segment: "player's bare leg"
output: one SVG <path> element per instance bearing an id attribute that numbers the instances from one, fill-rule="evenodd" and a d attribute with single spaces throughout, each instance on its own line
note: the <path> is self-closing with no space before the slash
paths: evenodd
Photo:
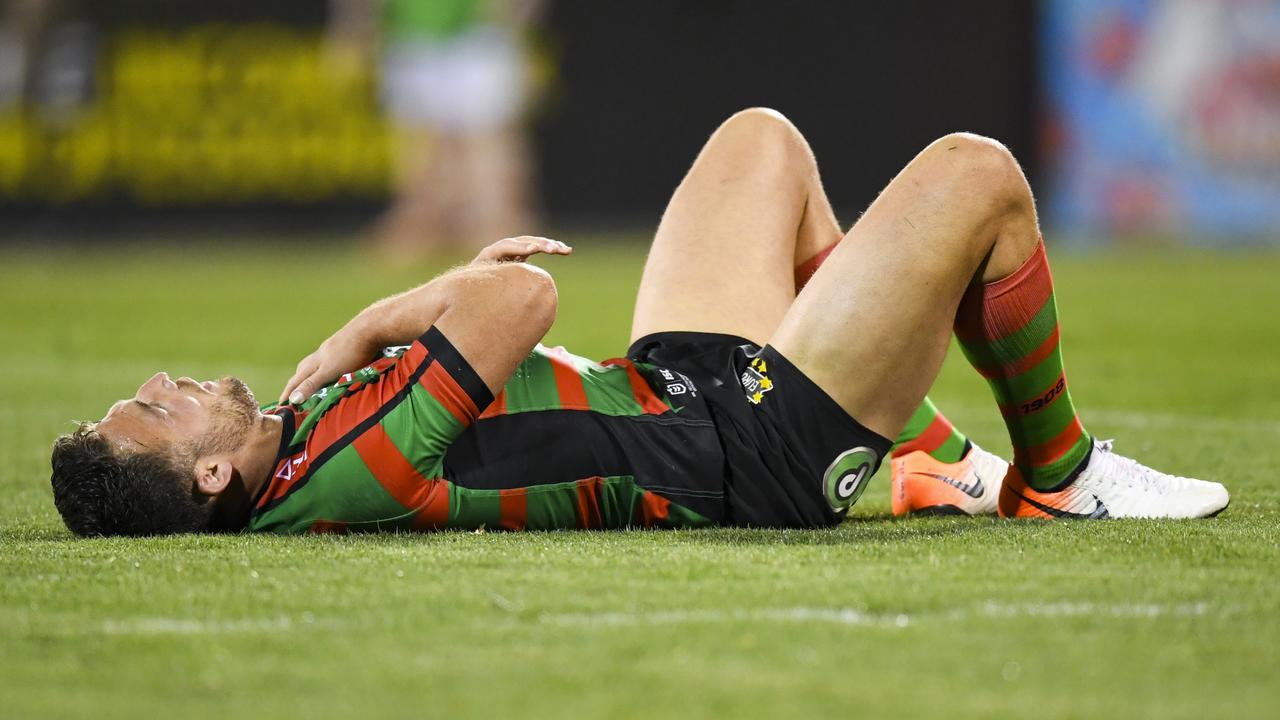
<path id="1" fill-rule="evenodd" d="M 769 343 L 868 428 L 890 438 L 898 434 L 937 375 L 954 325 L 969 359 L 988 379 L 1000 402 L 1015 449 L 1015 461 L 1001 494 L 1001 514 L 1107 516 L 1103 495 L 1110 504 L 1110 514 L 1161 517 L 1199 516 L 1219 511 L 1227 502 L 1222 486 L 1165 475 L 1111 453 L 1109 444 L 1094 444 L 1082 428 L 1067 391 L 1058 344 L 1056 306 L 1031 192 L 1015 159 L 997 142 L 967 134 L 954 134 L 932 143 L 899 173 L 827 259 L 787 313 Z"/>
<path id="2" fill-rule="evenodd" d="M 632 339 L 663 330 L 702 330 L 743 336 L 759 344 L 771 336 L 798 291 L 829 256 L 843 236 L 822 185 L 814 155 L 799 131 L 779 113 L 763 109 L 751 109 L 734 115 L 713 134 L 670 202 L 650 253 L 638 301 Z M 995 501 L 1007 462 L 972 445 L 926 398 L 894 446 L 894 457 L 910 460 L 894 464 L 895 512 L 923 509 L 978 514 L 995 511 Z M 960 490 L 937 478 L 953 478 L 964 484 Z M 918 490 L 908 498 L 907 489 Z"/>
<path id="3" fill-rule="evenodd" d="M 1013 158 L 998 144 L 968 134 L 945 137 L 926 148 L 890 183 L 825 262 L 796 301 L 770 342 L 868 428 L 893 438 L 922 399 L 938 371 L 946 351 L 960 298 L 973 280 L 987 281 L 1011 275 L 1031 254 L 1038 242 L 1035 209 L 1021 172 Z"/>
<path id="4" fill-rule="evenodd" d="M 631 340 L 656 332 L 672 330 L 726 333 L 763 344 L 772 334 L 796 297 L 795 267 L 827 248 L 842 234 L 822 187 L 813 154 L 804 138 L 789 121 L 773 110 L 755 108 L 736 113 L 716 130 L 673 195 L 660 224 L 647 261 L 637 299 Z"/>

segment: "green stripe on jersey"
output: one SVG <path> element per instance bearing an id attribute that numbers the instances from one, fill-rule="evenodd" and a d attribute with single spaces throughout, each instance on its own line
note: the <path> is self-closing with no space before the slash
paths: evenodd
<path id="1" fill-rule="evenodd" d="M 250 529 L 287 534 L 305 533 L 318 520 L 342 520 L 348 518 L 370 519 L 351 526 L 353 530 L 375 531 L 411 528 L 413 514 L 390 496 L 369 470 L 354 448 L 349 445 L 328 460 L 318 473 L 275 508 L 251 520 Z"/>
<path id="2" fill-rule="evenodd" d="M 607 367 L 575 355 L 563 352 L 557 359 L 567 360 L 582 382 L 588 405 L 591 411 L 610 416 L 633 416 L 643 414 L 643 409 L 635 397 L 626 367 L 614 366 Z M 548 350 L 540 344 L 519 367 L 504 387 L 506 414 L 562 409 L 562 401 Z"/>
<path id="3" fill-rule="evenodd" d="M 551 362 L 545 355 L 535 350 L 517 369 L 505 386 L 506 398 L 506 410 L 508 414 L 556 409 L 560 408 L 561 404 Z"/>
<path id="4" fill-rule="evenodd" d="M 593 411 L 612 416 L 632 416 L 644 414 L 641 405 L 636 401 L 629 376 L 625 368 L 594 365 L 583 376 L 584 386 L 589 406 Z"/>
<path id="5" fill-rule="evenodd" d="M 411 388 L 410 396 L 383 417 L 381 424 L 386 435 L 413 467 L 426 478 L 438 478 L 443 476 L 443 451 L 465 428 L 422 384 L 418 383 Z"/>
<path id="6" fill-rule="evenodd" d="M 498 528 L 501 519 L 499 490 L 481 490 L 462 488 L 449 482 L 449 502 L 447 527 L 451 529 L 459 529 L 474 530 L 482 527 L 491 528 Z"/>

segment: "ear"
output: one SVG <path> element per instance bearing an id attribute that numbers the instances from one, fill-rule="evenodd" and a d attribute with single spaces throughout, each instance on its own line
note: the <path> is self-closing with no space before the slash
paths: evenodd
<path id="1" fill-rule="evenodd" d="M 220 495 L 229 487 L 234 473 L 234 468 L 229 458 L 223 457 L 204 457 L 197 460 L 196 469 L 196 489 L 198 493 L 213 497 Z"/>

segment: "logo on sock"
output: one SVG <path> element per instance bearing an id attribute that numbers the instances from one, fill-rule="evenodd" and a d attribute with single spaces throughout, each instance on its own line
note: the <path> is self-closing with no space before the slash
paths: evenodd
<path id="1" fill-rule="evenodd" d="M 838 511 L 846 509 L 854 504 L 860 496 L 879 463 L 879 456 L 875 451 L 863 445 L 840 453 L 829 466 L 824 475 L 824 491 L 827 499 L 832 508 Z"/>

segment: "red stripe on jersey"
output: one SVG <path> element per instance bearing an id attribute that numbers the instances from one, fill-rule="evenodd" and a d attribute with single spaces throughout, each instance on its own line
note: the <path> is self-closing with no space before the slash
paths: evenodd
<path id="1" fill-rule="evenodd" d="M 604 365 L 624 367 L 628 375 L 634 398 L 641 407 L 644 414 L 662 414 L 669 411 L 670 407 L 657 396 L 630 360 L 622 358 L 615 358 L 604 361 Z"/>
<path id="2" fill-rule="evenodd" d="M 470 425 L 480 412 L 474 402 L 440 363 L 433 363 L 421 376 L 419 384 L 441 403 L 464 427 Z"/>
<path id="3" fill-rule="evenodd" d="M 506 530 L 523 530 L 527 522 L 527 497 L 526 488 L 499 489 L 499 500 L 500 508 L 499 527 Z"/>
<path id="4" fill-rule="evenodd" d="M 340 399 L 333 407 L 326 411 L 324 419 L 315 426 L 307 440 L 307 452 L 312 457 L 318 457 L 353 428 L 376 413 L 381 406 L 392 399 L 408 382 L 420 365 L 428 360 L 428 351 L 419 341 L 415 341 L 394 366 L 373 382 L 360 388 L 358 392 L 352 392 Z"/>
<path id="5" fill-rule="evenodd" d="M 564 347 L 560 346 L 549 350 L 546 355 L 551 364 L 562 409 L 581 410 L 590 410 L 583 380 L 570 359 Z"/>
<path id="6" fill-rule="evenodd" d="M 381 424 L 377 424 L 359 436 L 352 444 L 358 454 L 382 487 L 399 503 L 407 509 L 416 511 L 415 530 L 435 530 L 444 528 L 448 518 L 448 483 L 441 479 L 425 479 L 404 456 L 387 435 Z"/>
<path id="7" fill-rule="evenodd" d="M 641 516 L 640 520 L 644 527 L 649 528 L 660 522 L 664 522 L 668 519 L 671 501 L 666 498 L 644 490 L 639 509 Z"/>
<path id="8" fill-rule="evenodd" d="M 505 390 L 500 392 L 491 404 L 480 414 L 479 419 L 484 419 L 507 414 L 506 401 L 506 395 Z"/>
<path id="9" fill-rule="evenodd" d="M 604 482 L 602 477 L 596 476 L 577 481 L 578 525 L 579 529 L 598 529 L 604 525 L 600 509 L 600 490 Z"/>

